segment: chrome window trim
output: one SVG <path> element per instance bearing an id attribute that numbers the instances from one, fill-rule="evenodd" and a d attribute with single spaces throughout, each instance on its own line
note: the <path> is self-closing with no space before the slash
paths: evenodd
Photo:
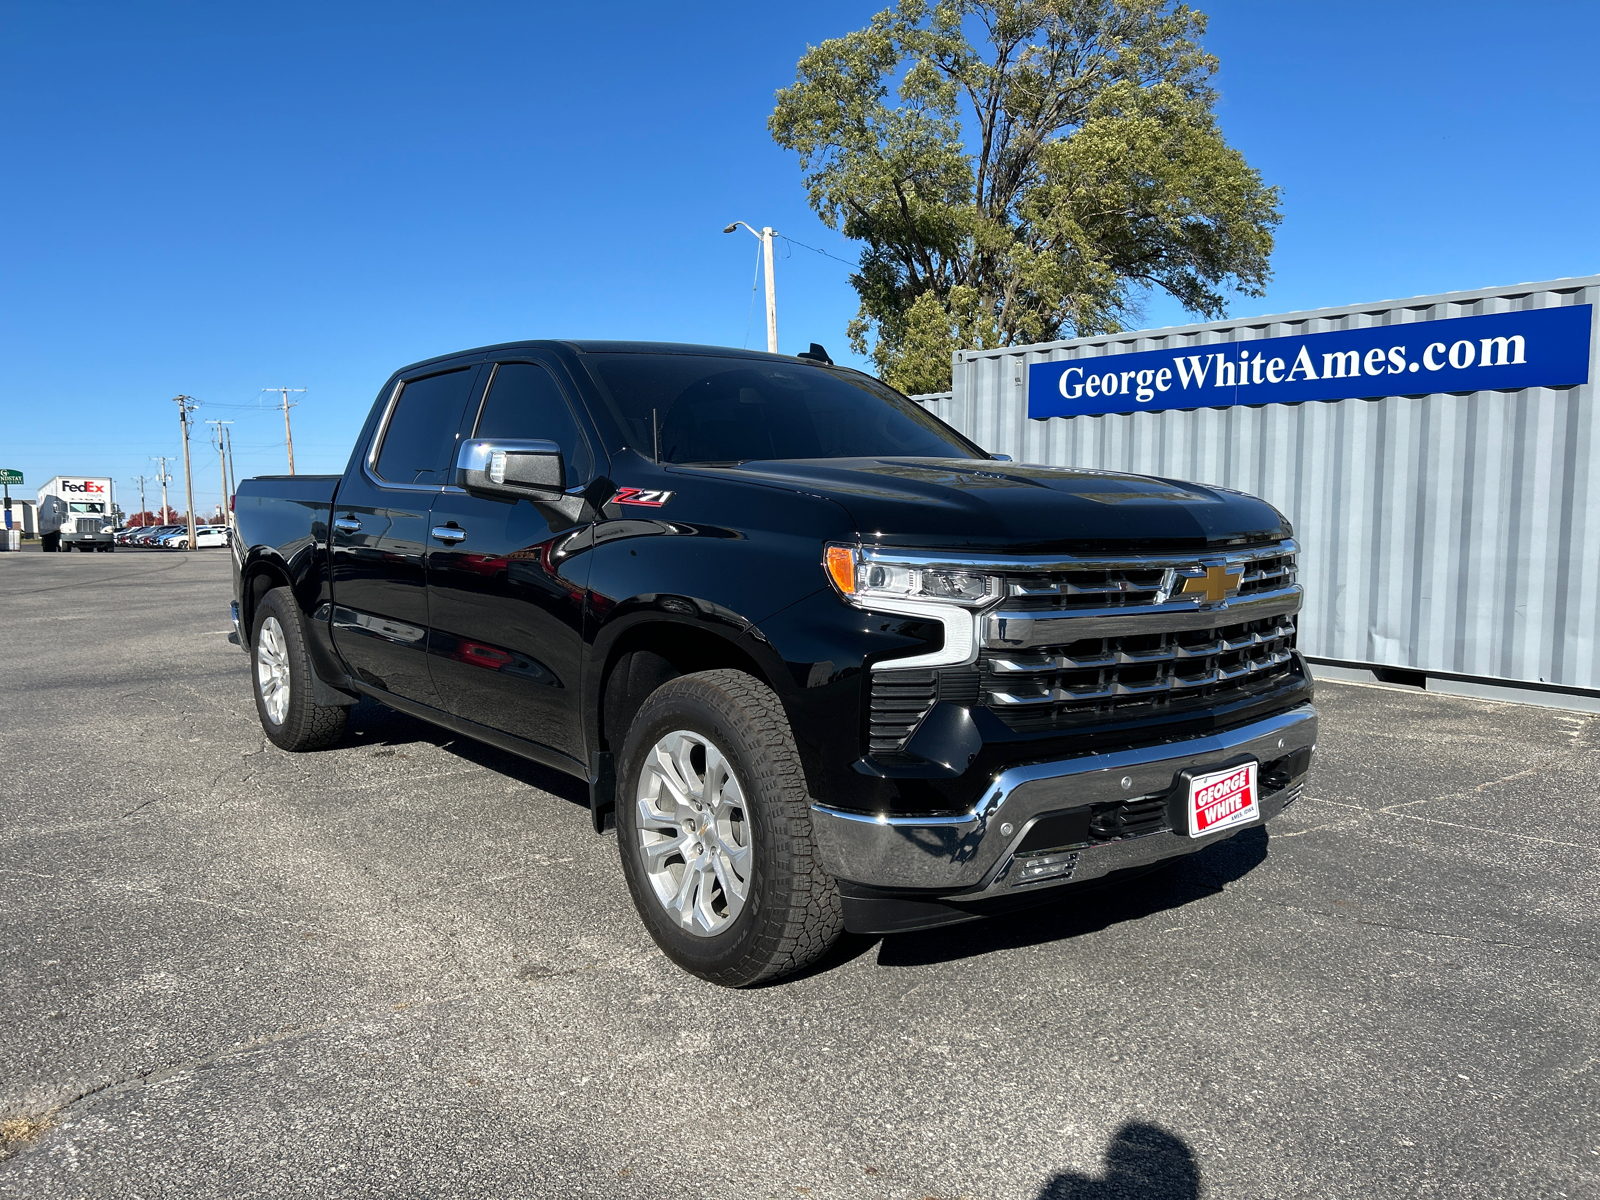
<path id="1" fill-rule="evenodd" d="M 376 472 L 376 462 L 401 393 L 404 389 L 407 381 L 397 379 L 369 446 L 368 452 L 364 459 L 364 466 L 369 477 L 375 482 L 386 483 Z"/>
<path id="2" fill-rule="evenodd" d="M 468 440 L 473 440 L 477 438 L 479 425 L 501 363 L 495 360 L 489 364 L 489 374 L 484 383 L 476 410 L 473 417 L 468 436 Z"/>
<path id="3" fill-rule="evenodd" d="M 419 484 L 388 481 L 377 473 L 376 466 L 391 421 L 402 393 L 407 385 L 418 380 L 463 371 L 470 371 L 478 364 L 470 363 L 465 365 L 397 381 L 389 399 L 362 464 L 363 473 L 370 482 L 379 487 L 406 491 L 438 493 L 449 490 L 449 484 Z"/>

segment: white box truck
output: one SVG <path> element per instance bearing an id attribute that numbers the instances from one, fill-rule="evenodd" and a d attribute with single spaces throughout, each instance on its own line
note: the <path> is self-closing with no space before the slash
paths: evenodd
<path id="1" fill-rule="evenodd" d="M 54 523 L 58 522 L 61 550 L 114 551 L 113 531 L 116 523 L 113 514 L 112 479 L 103 477 L 57 476 L 39 488 L 37 514 L 41 536 L 47 535 Z"/>

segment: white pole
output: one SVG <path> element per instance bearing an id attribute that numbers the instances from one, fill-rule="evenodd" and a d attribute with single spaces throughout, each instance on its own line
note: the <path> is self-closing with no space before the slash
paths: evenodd
<path id="1" fill-rule="evenodd" d="M 764 227 L 761 236 L 763 247 L 766 290 L 767 342 L 769 352 L 778 353 L 778 342 L 774 277 L 773 272 L 773 242 L 774 232 L 771 227 Z"/>

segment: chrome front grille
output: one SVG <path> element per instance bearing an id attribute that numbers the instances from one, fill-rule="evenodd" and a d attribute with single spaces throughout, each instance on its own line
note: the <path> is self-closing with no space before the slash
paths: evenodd
<path id="1" fill-rule="evenodd" d="M 1189 557 L 1166 556 L 1150 560 L 1050 565 L 1055 568 L 1035 574 L 1021 574 L 1007 580 L 1005 609 L 1009 612 L 1081 614 L 1087 610 L 1123 610 L 1153 608 L 1173 600 L 1193 606 L 1193 597 L 1208 574 L 1208 567 L 1219 567 L 1225 576 L 1237 577 L 1230 591 L 1240 599 L 1278 592 L 1295 584 L 1295 543 L 1285 541 L 1261 550 Z"/>
<path id="2" fill-rule="evenodd" d="M 1291 673 L 1301 590 L 1296 581 L 1295 544 L 1288 540 L 1242 551 L 1044 564 L 1040 571 L 1008 573 L 1000 606 L 986 618 L 984 646 L 979 658 L 983 702 L 1016 731 L 1050 730 L 1156 712 L 1206 708 L 1280 685 Z"/>
<path id="3" fill-rule="evenodd" d="M 1000 578 L 999 602 L 977 618 L 978 654 L 972 665 L 898 670 L 890 662 L 875 666 L 871 674 L 868 732 L 869 754 L 905 753 L 919 725 L 937 702 L 986 707 L 1018 733 L 1062 731 L 1132 718 L 1198 711 L 1273 691 L 1294 677 L 1295 619 L 1303 598 L 1296 574 L 1296 543 L 1288 539 L 1250 548 L 1120 556 L 1025 558 L 995 556 L 950 560 Z"/>
<path id="4" fill-rule="evenodd" d="M 987 653 L 982 659 L 983 700 L 1009 725 L 1020 730 L 1062 726 L 1143 709 L 1202 707 L 1279 681 L 1291 672 L 1295 633 L 1293 617 L 1281 617 L 1200 631 L 1186 631 L 1081 640 L 1060 648 L 1024 655 Z"/>

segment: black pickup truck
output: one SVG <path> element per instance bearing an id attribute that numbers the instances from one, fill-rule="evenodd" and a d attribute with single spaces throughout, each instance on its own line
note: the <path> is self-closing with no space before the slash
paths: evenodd
<path id="1" fill-rule="evenodd" d="M 234 620 L 267 736 L 286 751 L 326 748 L 341 738 L 348 708 L 363 696 L 586 780 L 596 831 L 613 811 L 624 875 L 641 918 L 663 950 L 686 969 L 724 985 L 750 985 L 811 963 L 845 930 L 883 934 L 973 919 L 1190 853 L 1273 817 L 1299 796 L 1317 732 L 1311 677 L 1295 648 L 1296 548 L 1287 520 L 1267 503 L 1224 489 L 1137 476 L 1013 463 L 984 450 L 876 379 L 832 364 L 819 346 L 798 357 L 673 344 L 533 341 L 467 351 L 401 369 L 383 387 L 342 476 L 261 477 L 238 488 Z"/>

